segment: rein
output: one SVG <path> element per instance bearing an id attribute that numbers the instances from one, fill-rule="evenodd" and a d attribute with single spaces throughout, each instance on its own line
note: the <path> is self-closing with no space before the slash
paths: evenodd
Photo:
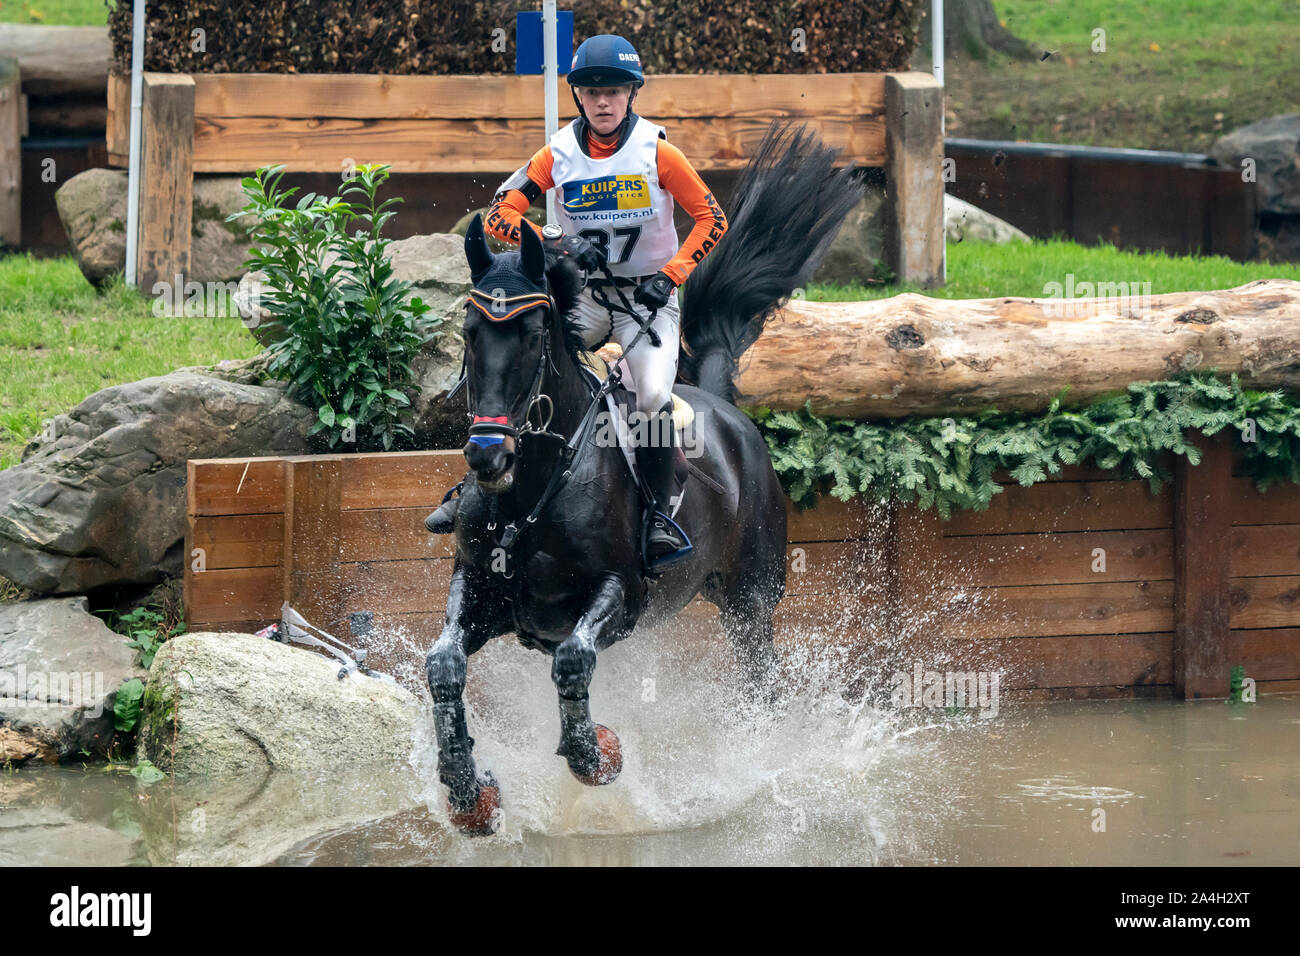
<path id="1" fill-rule="evenodd" d="M 547 293 L 534 293 L 503 299 L 472 288 L 469 301 L 493 321 L 501 321 L 529 308 L 541 306 L 547 310 L 542 352 L 525 407 L 524 424 L 517 429 L 510 425 L 506 416 L 488 417 L 474 414 L 472 389 L 469 399 L 473 421 L 470 427 L 470 441 L 482 444 L 496 444 L 506 436 L 544 435 L 564 440 L 564 436 L 548 430 L 555 409 L 552 399 L 540 391 L 547 363 L 558 374 L 550 352 L 551 324 L 558 320 L 554 299 Z M 560 450 L 560 457 L 546 486 L 533 509 L 522 521 L 511 521 L 502 532 L 499 545 L 510 554 L 524 530 L 538 521 L 541 514 L 572 475 L 576 463 L 597 418 L 599 410 L 606 396 L 621 383 L 622 371 L 615 363 L 599 387 L 593 387 L 591 401 L 575 431 Z M 644 320 L 633 310 L 622 292 L 615 287 L 625 307 L 619 309 L 637 318 L 640 328 L 624 355 L 638 345 L 643 336 L 648 336 L 656 346 L 663 341 L 651 326 L 658 310 L 651 310 L 649 318 Z M 479 298 L 498 303 L 517 301 L 522 302 L 500 318 L 485 308 Z M 540 428 L 532 427 L 529 416 L 534 406 L 540 406 L 543 399 L 550 410 Z M 493 496 L 488 530 L 494 530 L 497 498 Z M 448 398 L 469 382 L 467 373 Z M 464 373 L 466 358 L 461 366 Z"/>

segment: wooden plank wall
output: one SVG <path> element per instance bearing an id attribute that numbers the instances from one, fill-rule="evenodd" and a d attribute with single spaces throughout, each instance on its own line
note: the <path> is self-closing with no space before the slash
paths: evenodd
<path id="1" fill-rule="evenodd" d="M 1194 644 L 1198 616 L 1177 614 L 1177 546 L 1223 549 L 1177 524 L 1174 482 L 1154 496 L 1145 481 L 1116 481 L 1108 472 L 1074 467 L 1026 489 L 1002 475 L 1003 489 L 986 512 L 957 512 L 947 521 L 914 507 L 825 499 L 813 511 L 790 510 L 786 597 L 777 609 L 777 641 L 785 649 L 807 641 L 843 644 L 857 688 L 887 688 L 891 676 L 921 663 L 927 671 L 1001 671 L 1003 696 L 1009 699 L 1210 696 L 1239 662 L 1263 692 L 1300 689 L 1300 487 L 1284 486 L 1260 495 L 1236 464 L 1223 514 L 1230 516 L 1229 628 L 1204 655 Z M 404 635 L 372 658 L 382 667 L 416 666 L 440 629 L 452 563 L 451 541 L 426 532 L 421 521 L 465 471 L 459 451 L 190 461 L 185 601 L 190 630 L 252 630 L 276 620 L 284 599 L 331 632 L 346 637 L 351 612 L 370 610 L 379 629 Z M 699 597 L 678 618 L 676 624 L 698 640 L 719 639 L 718 610 Z M 1193 662 L 1219 659 L 1206 678 L 1196 678 Z M 1218 458 L 1226 473 L 1234 459 L 1229 453 Z"/>
<path id="2" fill-rule="evenodd" d="M 345 158 L 355 163 L 386 162 L 402 173 L 513 172 L 546 140 L 541 76 L 466 76 L 195 74 L 193 172 L 248 172 L 261 165 L 285 162 L 293 171 L 340 172 Z M 667 75 L 651 77 L 637 98 L 636 113 L 666 127 L 670 140 L 683 147 L 699 170 L 744 168 L 773 117 L 808 120 L 827 144 L 844 150 L 841 161 L 881 167 L 885 162 L 885 73 L 826 75 Z M 125 166 L 129 150 L 129 76 L 109 74 L 107 142 L 112 164 Z M 563 89 L 560 102 L 561 123 L 577 115 Z"/>

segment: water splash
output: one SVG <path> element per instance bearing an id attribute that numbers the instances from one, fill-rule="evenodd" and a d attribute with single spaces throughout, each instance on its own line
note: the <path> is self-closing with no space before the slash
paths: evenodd
<path id="1" fill-rule="evenodd" d="M 437 778 L 432 712 L 419 731 L 411 759 L 428 815 L 442 827 L 407 826 L 403 837 L 424 843 L 427 851 L 469 863 L 503 847 L 579 838 L 646 838 L 692 833 L 689 843 L 715 848 L 726 843 L 736 862 L 806 860 L 815 852 L 817 862 L 872 863 L 917 853 L 919 835 L 938 817 L 953 813 L 952 800 L 919 809 L 908 796 L 924 775 L 928 789 L 942 793 L 951 774 L 925 759 L 929 736 L 970 726 L 957 720 L 928 721 L 873 705 L 860 694 L 862 667 L 849 647 L 816 628 L 795 629 L 780 648 L 782 664 L 774 680 L 784 693 L 776 706 L 750 703 L 739 692 L 739 672 L 722 632 L 703 638 L 671 624 L 640 632 L 600 654 L 591 689 L 592 717 L 620 734 L 624 758 L 623 774 L 609 787 L 589 788 L 575 780 L 555 752 L 561 728 L 548 657 L 521 647 L 510 637 L 495 639 L 469 660 L 466 698 L 467 719 L 479 767 L 492 770 L 502 787 L 502 825 L 491 841 L 447 840 L 446 791 Z M 422 673 L 414 666 L 396 669 L 395 676 L 430 705 Z M 393 632 L 385 640 L 409 644 L 413 660 L 420 640 Z"/>

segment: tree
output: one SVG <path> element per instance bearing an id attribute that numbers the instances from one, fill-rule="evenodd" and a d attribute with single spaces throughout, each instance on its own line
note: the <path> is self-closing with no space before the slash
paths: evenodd
<path id="1" fill-rule="evenodd" d="M 1036 59 L 1042 51 L 1013 34 L 1001 24 L 993 8 L 992 0 L 944 0 L 944 33 L 945 59 L 986 59 L 990 48 L 1015 59 Z M 930 30 L 928 22 L 923 24 L 921 34 L 926 56 L 933 57 L 930 48 Z M 931 12 L 927 8 L 925 15 L 927 22 Z"/>

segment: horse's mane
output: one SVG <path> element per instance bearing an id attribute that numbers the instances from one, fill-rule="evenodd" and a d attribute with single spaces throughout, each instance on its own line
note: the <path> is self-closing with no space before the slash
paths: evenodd
<path id="1" fill-rule="evenodd" d="M 583 287 L 579 269 L 570 257 L 562 256 L 548 262 L 546 275 L 550 285 L 551 294 L 554 298 L 567 352 L 574 363 L 578 365 L 578 353 L 585 348 L 581 334 L 574 318 L 577 303 Z"/>

